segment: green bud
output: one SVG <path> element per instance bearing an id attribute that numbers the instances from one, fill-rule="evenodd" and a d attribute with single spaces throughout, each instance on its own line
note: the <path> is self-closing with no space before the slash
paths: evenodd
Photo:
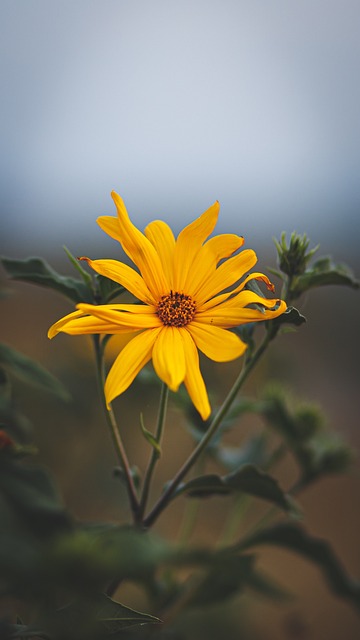
<path id="1" fill-rule="evenodd" d="M 318 246 L 308 252 L 309 241 L 305 233 L 302 237 L 294 231 L 291 235 L 289 245 L 287 245 L 286 234 L 284 231 L 280 236 L 280 241 L 274 240 L 278 254 L 279 266 L 282 272 L 291 277 L 301 275 L 305 272 L 308 262 L 317 250 Z"/>

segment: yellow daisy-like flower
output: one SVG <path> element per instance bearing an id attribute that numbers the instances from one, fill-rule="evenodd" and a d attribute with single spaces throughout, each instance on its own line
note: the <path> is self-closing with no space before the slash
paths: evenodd
<path id="1" fill-rule="evenodd" d="M 98 273 L 109 278 L 123 286 L 143 304 L 109 304 L 103 305 L 77 304 L 77 310 L 56 322 L 50 329 L 48 335 L 52 339 L 59 331 L 74 335 L 85 334 L 118 334 L 135 332 L 134 336 L 119 353 L 106 379 L 105 393 L 108 404 L 127 389 L 138 373 L 151 359 L 157 375 L 175 392 L 183 381 L 193 403 L 204 420 L 208 418 L 211 411 L 205 384 L 200 371 L 198 349 L 215 362 L 235 360 L 245 352 L 246 345 L 237 335 L 227 329 L 243 324 L 275 318 L 287 310 L 285 301 L 264 298 L 244 287 L 250 279 L 262 280 L 272 292 L 274 287 L 266 276 L 260 273 L 249 274 L 239 285 L 239 280 L 256 264 L 257 258 L 254 250 L 245 250 L 233 256 L 244 243 L 243 237 L 232 234 L 223 234 L 207 239 L 215 227 L 219 211 L 219 202 L 215 203 L 197 219 L 182 230 L 176 239 L 167 223 L 158 220 L 151 222 L 146 228 L 144 234 L 134 226 L 130 220 L 123 201 L 119 195 L 112 191 L 118 217 L 102 216 L 97 221 L 101 228 L 110 236 L 120 242 L 127 255 L 138 268 L 140 273 L 124 263 L 114 260 L 93 260 L 83 258 Z M 261 309 L 248 306 L 261 304 Z"/>

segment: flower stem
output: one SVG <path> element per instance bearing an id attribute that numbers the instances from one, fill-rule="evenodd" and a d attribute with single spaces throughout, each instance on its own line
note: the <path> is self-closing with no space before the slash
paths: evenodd
<path id="1" fill-rule="evenodd" d="M 121 438 L 119 430 L 113 410 L 107 406 L 104 390 L 105 374 L 104 367 L 103 352 L 99 336 L 94 336 L 94 344 L 96 359 L 97 371 L 101 400 L 103 406 L 106 419 L 112 438 L 115 450 L 120 463 L 121 468 L 123 472 L 133 518 L 135 524 L 139 523 L 139 503 L 131 472 L 129 461 Z"/>
<path id="2" fill-rule="evenodd" d="M 157 462 L 161 454 L 160 449 L 165 423 L 169 390 L 166 384 L 162 383 L 159 405 L 155 438 L 159 448 L 153 447 L 148 466 L 145 473 L 141 498 L 139 508 L 139 520 L 142 520 L 146 507 L 150 489 L 153 473 Z"/>
<path id="3" fill-rule="evenodd" d="M 177 487 L 204 450 L 218 429 L 223 419 L 229 410 L 241 387 L 256 364 L 267 348 L 272 339 L 276 336 L 277 329 L 270 326 L 262 342 L 256 351 L 246 363 L 217 413 L 213 419 L 208 429 L 201 440 L 176 474 L 165 490 L 152 510 L 144 520 L 143 522 L 146 527 L 150 527 L 162 512 L 172 498 Z"/>

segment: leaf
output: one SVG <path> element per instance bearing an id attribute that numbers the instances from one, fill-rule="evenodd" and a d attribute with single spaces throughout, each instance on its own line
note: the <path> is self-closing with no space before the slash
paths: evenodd
<path id="1" fill-rule="evenodd" d="M 281 602 L 293 600 L 294 596 L 288 590 L 281 586 L 271 578 L 261 571 L 254 569 L 247 578 L 247 586 L 254 590 L 258 594 L 274 601 Z"/>
<path id="2" fill-rule="evenodd" d="M 222 602 L 237 594 L 245 588 L 252 573 L 255 560 L 255 556 L 251 555 L 246 555 L 242 556 L 234 556 L 224 557 L 210 569 L 196 590 L 190 601 L 191 606 L 210 606 L 216 603 Z"/>
<path id="3" fill-rule="evenodd" d="M 358 289 L 360 285 L 347 265 L 341 264 L 334 264 L 330 257 L 322 257 L 315 262 L 309 270 L 294 279 L 291 289 L 291 293 L 292 297 L 296 297 L 311 288 L 327 285 L 342 285 L 352 287 L 350 288 Z"/>
<path id="4" fill-rule="evenodd" d="M 25 466 L 16 458 L 16 450 L 14 455 L 6 450 L 1 452 L 0 463 L 0 495 L 4 496 L 7 504 L 19 519 L 19 533 L 26 527 L 42 537 L 71 530 L 71 520 L 61 503 L 56 490 L 48 474 L 42 468 Z"/>
<path id="5" fill-rule="evenodd" d="M 28 282 L 52 289 L 60 293 L 76 303 L 81 302 L 93 303 L 93 297 L 91 290 L 83 281 L 58 274 L 47 262 L 40 258 L 36 257 L 32 257 L 25 260 L 18 260 L 2 257 L 1 261 L 6 271 L 12 279 Z"/>
<path id="6" fill-rule="evenodd" d="M 143 414 L 141 412 L 140 415 L 140 424 L 142 432 L 145 438 L 151 446 L 156 452 L 158 456 L 159 457 L 160 457 L 162 452 L 161 447 L 159 443 L 155 437 L 151 432 L 147 430 L 144 424 L 143 418 Z"/>
<path id="7" fill-rule="evenodd" d="M 310 536 L 301 526 L 293 523 L 282 523 L 255 533 L 238 544 L 236 548 L 240 551 L 264 544 L 268 544 L 288 549 L 303 556 L 318 566 L 326 579 L 332 592 L 338 596 L 349 600 L 356 608 L 360 609 L 360 583 L 348 576 L 329 544 L 324 540 Z"/>
<path id="8" fill-rule="evenodd" d="M 152 624 L 161 624 L 161 620 L 151 615 L 133 610 L 115 601 L 103 594 L 98 594 L 97 596 L 88 600 L 83 599 L 74 601 L 63 607 L 47 617 L 47 629 L 55 640 L 100 640 L 121 638 L 121 632 L 140 626 Z"/>
<path id="9" fill-rule="evenodd" d="M 177 494 L 184 493 L 190 497 L 202 498 L 214 495 L 229 495 L 233 493 L 241 492 L 249 494 L 268 501 L 286 511 L 291 511 L 294 507 L 293 501 L 282 491 L 277 481 L 272 477 L 253 465 L 248 464 L 243 466 L 238 470 L 226 476 L 220 476 L 213 474 L 198 477 L 180 486 Z"/>
<path id="10" fill-rule="evenodd" d="M 157 624 L 162 623 L 160 619 L 151 615 L 133 610 L 119 603 L 104 595 L 99 598 L 99 606 L 96 615 L 96 619 L 111 633 L 136 625 L 151 624 Z"/>
<path id="11" fill-rule="evenodd" d="M 220 446 L 211 450 L 211 453 L 217 461 L 221 463 L 228 471 L 233 471 L 246 464 L 263 465 L 266 459 L 266 451 L 267 437 L 263 433 L 258 436 L 256 436 L 247 441 L 245 445 L 241 447 Z"/>
<path id="12" fill-rule="evenodd" d="M 54 376 L 38 363 L 6 344 L 0 343 L 0 363 L 3 365 L 17 377 L 27 383 L 52 393 L 64 400 L 69 402 L 70 396 L 63 386 Z"/>
<path id="13" fill-rule="evenodd" d="M 306 319 L 295 307 L 289 306 L 285 312 L 270 322 L 275 326 L 276 325 L 291 324 L 289 325 L 299 326 L 306 322 Z"/>
<path id="14" fill-rule="evenodd" d="M 126 291 L 125 288 L 114 281 L 106 277 L 99 274 L 95 274 L 95 280 L 97 284 L 101 302 L 105 304 L 109 302 Z"/>

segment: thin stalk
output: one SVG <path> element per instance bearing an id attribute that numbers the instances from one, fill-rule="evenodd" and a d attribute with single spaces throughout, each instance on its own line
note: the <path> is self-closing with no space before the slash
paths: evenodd
<path id="1" fill-rule="evenodd" d="M 106 419 L 112 438 L 115 450 L 123 472 L 131 509 L 133 516 L 134 523 L 138 525 L 139 519 L 139 502 L 137 496 L 135 487 L 132 476 L 129 462 L 120 434 L 119 428 L 112 408 L 108 409 L 105 396 L 104 389 L 105 376 L 103 355 L 99 337 L 94 335 L 94 343 L 96 359 L 98 380 L 101 399 Z"/>
<path id="2" fill-rule="evenodd" d="M 267 333 L 259 347 L 253 355 L 246 363 L 217 413 L 203 437 L 171 481 L 164 492 L 159 499 L 152 510 L 144 520 L 144 525 L 149 528 L 155 521 L 170 501 L 176 489 L 184 477 L 192 467 L 215 434 L 237 395 L 241 387 L 256 364 L 265 351 L 271 341 L 276 334 L 276 330 L 269 329 Z"/>
<path id="3" fill-rule="evenodd" d="M 142 520 L 146 507 L 150 489 L 152 478 L 156 464 L 161 454 L 159 450 L 153 447 L 151 455 L 144 479 L 142 493 L 139 508 L 139 519 Z M 164 429 L 167 409 L 169 390 L 166 384 L 162 383 L 159 405 L 155 438 L 160 449 Z"/>
<path id="4" fill-rule="evenodd" d="M 186 503 L 178 538 L 178 545 L 181 547 L 185 547 L 189 540 L 195 528 L 200 507 L 200 500 L 188 500 Z M 196 477 L 203 474 L 205 465 L 205 457 L 201 456 L 198 460 L 193 469 L 193 475 Z"/>

